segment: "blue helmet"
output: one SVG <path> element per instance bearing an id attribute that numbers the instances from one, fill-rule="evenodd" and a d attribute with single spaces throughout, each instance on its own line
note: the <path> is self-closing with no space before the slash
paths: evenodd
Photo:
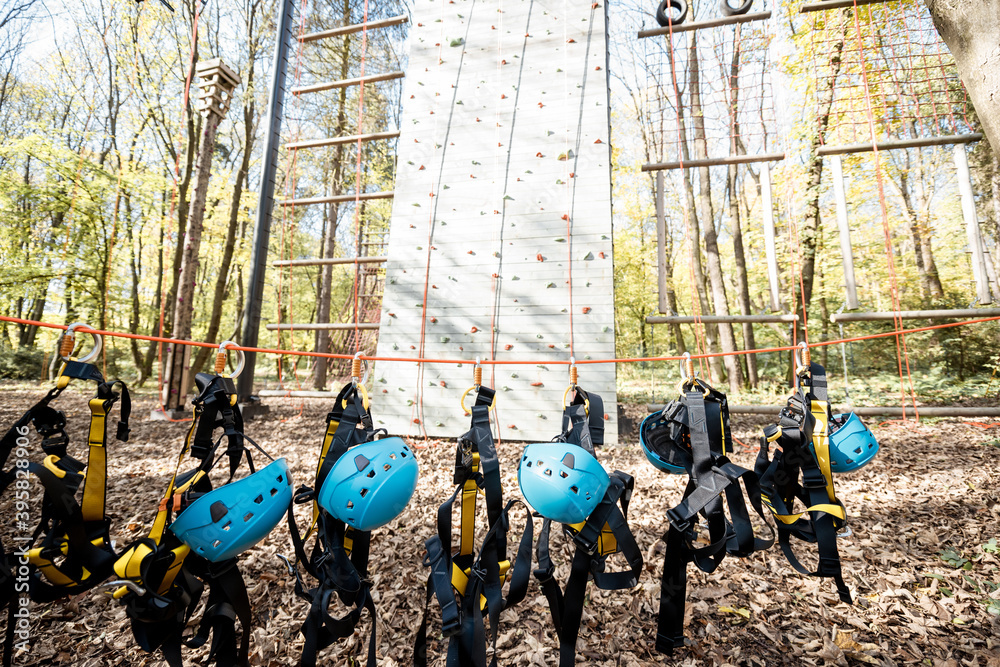
<path id="1" fill-rule="evenodd" d="M 534 443 L 524 449 L 518 472 L 519 484 L 524 498 L 533 509 L 544 517 L 565 524 L 576 524 L 586 520 L 602 500 L 610 484 L 610 478 L 596 458 L 581 447 L 562 443 Z"/>
<path id="2" fill-rule="evenodd" d="M 685 474 L 692 463 L 692 456 L 689 447 L 685 448 L 677 443 L 676 439 L 671 436 L 671 424 L 662 411 L 647 416 L 640 425 L 640 443 L 647 458 L 652 465 L 661 470 L 673 474 Z"/>
<path id="3" fill-rule="evenodd" d="M 292 486 L 287 461 L 282 457 L 255 473 L 211 491 L 197 499 L 179 514 L 170 527 L 171 531 L 197 554 L 212 562 L 219 562 L 236 556 L 252 547 L 268 535 L 284 516 L 292 502 Z"/>
<path id="4" fill-rule="evenodd" d="M 368 532 L 389 523 L 406 508 L 415 490 L 418 476 L 418 465 L 415 455 L 400 437 L 389 437 L 364 443 L 351 448 L 332 466 L 317 495 L 317 503 L 332 516 L 358 531 Z"/>
<path id="5" fill-rule="evenodd" d="M 830 425 L 829 445 L 831 469 L 833 473 L 842 473 L 849 472 L 859 469 L 871 461 L 879 450 L 879 445 L 873 434 L 864 424 L 856 414 L 852 413 L 834 415 Z"/>

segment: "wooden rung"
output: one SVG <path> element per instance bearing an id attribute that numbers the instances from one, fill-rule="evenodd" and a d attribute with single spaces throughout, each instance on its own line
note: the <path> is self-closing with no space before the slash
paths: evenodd
<path id="1" fill-rule="evenodd" d="M 912 139 L 888 139 L 879 141 L 874 144 L 870 142 L 828 146 L 823 146 L 817 149 L 817 154 L 821 156 L 828 156 L 872 151 L 876 148 L 881 151 L 919 147 L 971 143 L 982 140 L 984 135 L 980 133 L 967 133 L 969 134 L 950 135 L 927 137 Z"/>
<path id="2" fill-rule="evenodd" d="M 266 327 L 268 331 L 287 331 L 291 330 L 312 331 L 321 330 L 352 331 L 356 329 L 361 330 L 378 330 L 380 326 L 378 323 L 330 323 L 310 324 L 267 324 Z"/>
<path id="3" fill-rule="evenodd" d="M 290 92 L 294 95 L 317 92 L 359 85 L 403 78 L 406 72 L 400 71 L 394 71 L 385 73 L 327 82 L 292 88 Z"/>
<path id="4" fill-rule="evenodd" d="M 760 12 L 724 17 L 689 23 L 683 23 L 673 26 L 661 27 L 639 31 L 638 38 L 644 38 L 666 35 L 673 33 L 687 32 L 702 29 L 769 19 L 771 15 L 771 11 Z"/>
<path id="5" fill-rule="evenodd" d="M 332 137 L 320 139 L 299 141 L 286 144 L 286 149 L 293 150 L 298 149 L 315 148 L 356 143 L 360 141 L 364 142 L 369 141 L 394 139 L 400 137 L 400 132 L 396 130 L 374 133 L 337 137 Z"/>
<path id="6" fill-rule="evenodd" d="M 714 315 L 706 315 L 697 319 L 701 322 L 708 324 L 767 323 L 798 322 L 798 314 L 774 314 L 772 315 L 751 315 L 747 316 L 737 315 L 722 316 Z M 649 324 L 691 324 L 696 323 L 696 318 L 692 316 L 648 316 L 645 321 Z"/>
<path id="7" fill-rule="evenodd" d="M 300 38 L 300 43 L 306 43 L 323 39 L 351 34 L 365 30 L 384 28 L 407 23 L 409 19 L 404 15 L 383 19 L 360 24 L 354 24 L 322 31 L 315 32 L 304 35 Z"/>
<path id="8" fill-rule="evenodd" d="M 890 321 L 896 318 L 905 319 L 944 319 L 967 318 L 976 319 L 1000 316 L 1000 308 L 973 308 L 969 309 L 949 309 L 876 312 L 841 313 L 832 315 L 830 319 L 834 323 L 868 321 Z"/>
<path id="9" fill-rule="evenodd" d="M 327 203 L 337 203 L 383 199 L 391 199 L 395 196 L 393 191 L 384 191 L 380 192 L 351 194 L 332 196 L 285 200 L 279 203 L 285 206 L 305 205 Z"/>
<path id="10" fill-rule="evenodd" d="M 682 162 L 666 162 L 646 164 L 641 167 L 643 172 L 709 166 L 715 166 L 780 161 L 785 159 L 785 153 L 772 153 L 770 154 L 748 155 L 732 155 L 721 158 L 695 159 Z"/>
<path id="11" fill-rule="evenodd" d="M 355 264 L 383 263 L 388 259 L 384 256 L 370 256 L 368 257 L 344 258 L 326 258 L 289 260 L 280 260 L 272 262 L 272 266 L 277 267 L 315 266 Z"/>

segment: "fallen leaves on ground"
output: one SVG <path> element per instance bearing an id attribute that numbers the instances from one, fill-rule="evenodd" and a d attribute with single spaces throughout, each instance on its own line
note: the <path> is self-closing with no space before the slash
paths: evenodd
<path id="1" fill-rule="evenodd" d="M 866 469 L 836 478 L 838 494 L 848 508 L 853 535 L 839 541 L 845 576 L 856 599 L 852 607 L 839 602 L 831 582 L 799 576 L 790 568 L 777 547 L 742 561 L 731 557 L 711 576 L 690 567 L 686 632 L 690 645 L 665 658 L 653 650 L 667 509 L 680 500 L 683 479 L 655 471 L 636 442 L 624 436 L 625 446 L 604 448 L 598 456 L 606 468 L 627 471 L 637 478 L 628 520 L 648 561 L 636 589 L 608 593 L 590 586 L 577 651 L 577 665 L 635 667 L 651 665 L 857 665 L 1000 666 L 1000 550 L 996 541 L 1000 519 L 1000 450 L 982 430 L 956 421 L 927 421 L 877 429 L 882 452 Z M 424 610 L 427 569 L 422 564 L 425 540 L 433 534 L 437 508 L 451 492 L 455 440 L 414 441 L 422 472 L 413 502 L 397 520 L 374 534 L 370 567 L 379 616 L 377 621 L 379 665 L 412 665 L 412 644 Z M 30 651 L 15 658 L 18 665 L 164 665 L 160 654 L 146 655 L 135 646 L 123 608 L 102 592 L 92 591 L 66 601 L 32 606 Z M 129 443 L 110 442 L 108 512 L 118 549 L 147 534 L 188 424 L 145 421 L 153 402 L 137 400 Z M 251 664 L 272 667 L 297 664 L 303 643 L 298 630 L 307 610 L 277 554 L 294 554 L 284 523 L 240 561 L 253 607 Z M 271 415 L 247 423 L 246 432 L 273 456 L 288 457 L 295 485 L 311 484 L 329 405 L 320 400 L 270 399 Z M 558 647 L 544 596 L 533 580 L 525 600 L 502 617 L 497 645 L 500 665 L 557 665 Z M 321 664 L 364 664 L 371 621 L 366 614 L 354 635 L 321 653 Z M 68 390 L 57 404 L 70 417 L 71 452 L 82 457 L 87 417 L 84 393 Z M 504 441 L 498 446 L 506 498 L 519 497 L 515 467 L 524 444 Z M 11 424 L 42 392 L 8 391 L 1 393 L 0 424 Z M 567 579 L 572 552 L 567 539 L 553 534 L 553 555 L 561 583 Z M 764 418 L 736 417 L 733 431 L 742 442 L 754 444 Z M 429 665 L 444 666 L 446 646 L 432 621 Z M 206 664 L 207 649 L 186 650 L 185 664 Z M 521 506 L 512 513 L 512 530 L 520 531 L 527 514 Z M 734 459 L 750 468 L 755 452 L 740 450 Z M 297 511 L 300 526 L 306 525 L 308 506 Z M 10 493 L 0 504 L 10 517 Z M 808 559 L 808 545 L 794 545 Z M 508 538 L 513 553 L 518 535 Z"/>

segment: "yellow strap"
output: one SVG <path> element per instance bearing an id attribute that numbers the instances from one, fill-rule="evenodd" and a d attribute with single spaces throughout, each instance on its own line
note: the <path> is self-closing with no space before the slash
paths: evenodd
<path id="1" fill-rule="evenodd" d="M 352 554 L 353 548 L 353 540 L 354 528 L 350 526 L 347 526 L 345 531 L 344 544 L 344 549 L 349 558 Z"/>
<path id="2" fill-rule="evenodd" d="M 105 513 L 107 468 L 106 449 L 106 428 L 107 416 L 111 406 L 109 401 L 95 397 L 88 402 L 92 414 L 89 435 L 89 456 L 86 470 L 81 508 L 84 521 L 103 521 Z"/>
<path id="3" fill-rule="evenodd" d="M 331 446 L 337 429 L 339 426 L 339 421 L 331 420 L 328 423 L 316 469 L 316 476 L 317 478 Z M 308 540 L 312 534 L 318 522 L 320 514 L 320 508 L 315 499 L 313 503 L 312 520 L 312 524 L 305 534 L 304 541 Z M 315 495 L 318 496 L 320 489 L 315 489 Z"/>
<path id="4" fill-rule="evenodd" d="M 617 540 L 607 521 L 602 528 L 601 532 L 598 538 L 598 551 L 602 557 L 613 554 L 618 551 Z M 575 532 L 580 532 L 586 523 L 585 521 L 574 524 L 566 524 Z"/>
<path id="5" fill-rule="evenodd" d="M 837 517 L 842 520 L 846 520 L 846 512 L 841 504 L 819 504 L 809 507 L 801 513 L 787 515 L 775 514 L 775 517 L 782 522 L 789 525 L 794 523 L 805 514 L 811 512 L 823 512 Z"/>
<path id="6" fill-rule="evenodd" d="M 453 563 L 452 572 L 452 584 L 454 589 L 460 596 L 464 596 L 470 574 L 470 569 L 463 570 Z M 509 559 L 499 563 L 500 575 L 500 582 L 501 586 L 505 584 L 511 565 Z M 480 608 L 484 610 L 487 602 L 485 596 L 480 594 Z"/>
<path id="7" fill-rule="evenodd" d="M 830 461 L 828 427 L 828 402 L 813 400 L 811 404 L 811 412 L 815 419 L 812 437 L 814 448 L 821 471 L 827 481 L 826 491 L 831 503 L 837 503 Z"/>
<path id="8" fill-rule="evenodd" d="M 472 555 L 474 547 L 475 518 L 479 488 L 475 480 L 470 478 L 466 480 L 463 487 L 461 505 L 460 534 L 460 542 L 459 555 Z M 478 453 L 472 453 L 472 473 L 478 472 L 480 457 Z"/>

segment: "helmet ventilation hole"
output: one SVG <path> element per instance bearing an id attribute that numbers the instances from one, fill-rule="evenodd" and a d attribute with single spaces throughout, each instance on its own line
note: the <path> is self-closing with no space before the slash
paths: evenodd
<path id="1" fill-rule="evenodd" d="M 347 509 L 353 509 L 354 505 L 353 501 L 349 500 L 348 500 L 346 505 Z"/>
<path id="2" fill-rule="evenodd" d="M 233 522 L 229 521 L 231 522 L 227 522 L 222 528 L 223 531 L 229 531 L 231 527 L 231 523 Z"/>
<path id="3" fill-rule="evenodd" d="M 216 548 L 220 546 L 221 542 L 220 540 L 215 540 L 212 544 L 213 548 Z"/>
<path id="4" fill-rule="evenodd" d="M 405 450 L 400 452 L 400 456 L 405 458 L 407 455 L 407 451 Z"/>
<path id="5" fill-rule="evenodd" d="M 863 450 L 862 447 L 859 447 L 854 450 L 856 454 L 861 454 Z"/>
<path id="6" fill-rule="evenodd" d="M 532 462 L 530 461 L 528 461 L 525 465 L 527 466 L 525 467 L 530 467 L 532 466 Z M 523 460 L 526 460 L 526 456 L 525 459 Z"/>
<path id="7" fill-rule="evenodd" d="M 579 492 L 579 491 L 578 487 L 574 485 L 575 486 L 571 486 L 570 489 L 573 493 L 578 494 Z"/>
<path id="8" fill-rule="evenodd" d="M 371 470 L 367 475 L 368 478 L 374 478 L 375 476 L 375 471 L 373 470 Z"/>
<path id="9" fill-rule="evenodd" d="M 390 452 L 389 457 L 391 460 L 395 460 L 396 458 L 396 457 L 395 453 L 391 453 Z"/>
<path id="10" fill-rule="evenodd" d="M 261 494 L 255 498 L 253 502 L 256 504 L 261 504 L 263 501 L 263 495 Z"/>
<path id="11" fill-rule="evenodd" d="M 849 465 L 854 463 L 854 460 L 849 458 L 846 461 L 847 464 Z"/>
<path id="12" fill-rule="evenodd" d="M 284 482 L 283 475 L 280 474 L 277 477 L 277 481 L 280 483 Z"/>
<path id="13" fill-rule="evenodd" d="M 366 497 L 367 493 L 369 492 L 369 488 L 362 488 L 360 491 L 360 495 L 362 498 Z"/>
<path id="14" fill-rule="evenodd" d="M 385 471 L 389 471 L 391 468 L 391 464 L 385 463 L 387 464 L 384 464 L 383 468 Z"/>
<path id="15" fill-rule="evenodd" d="M 270 491 L 270 495 L 273 497 L 274 496 L 278 493 L 278 490 L 276 488 L 272 488 Z"/>
<path id="16" fill-rule="evenodd" d="M 543 471 L 546 476 L 551 476 L 552 474 L 552 470 L 550 469 L 547 469 Z"/>
<path id="17" fill-rule="evenodd" d="M 568 473 L 567 473 L 564 471 L 560 471 L 560 477 L 565 479 L 566 478 L 568 477 Z"/>
<path id="18" fill-rule="evenodd" d="M 253 518 L 254 515 L 253 512 L 247 512 L 243 518 L 244 522 L 246 522 Z"/>

